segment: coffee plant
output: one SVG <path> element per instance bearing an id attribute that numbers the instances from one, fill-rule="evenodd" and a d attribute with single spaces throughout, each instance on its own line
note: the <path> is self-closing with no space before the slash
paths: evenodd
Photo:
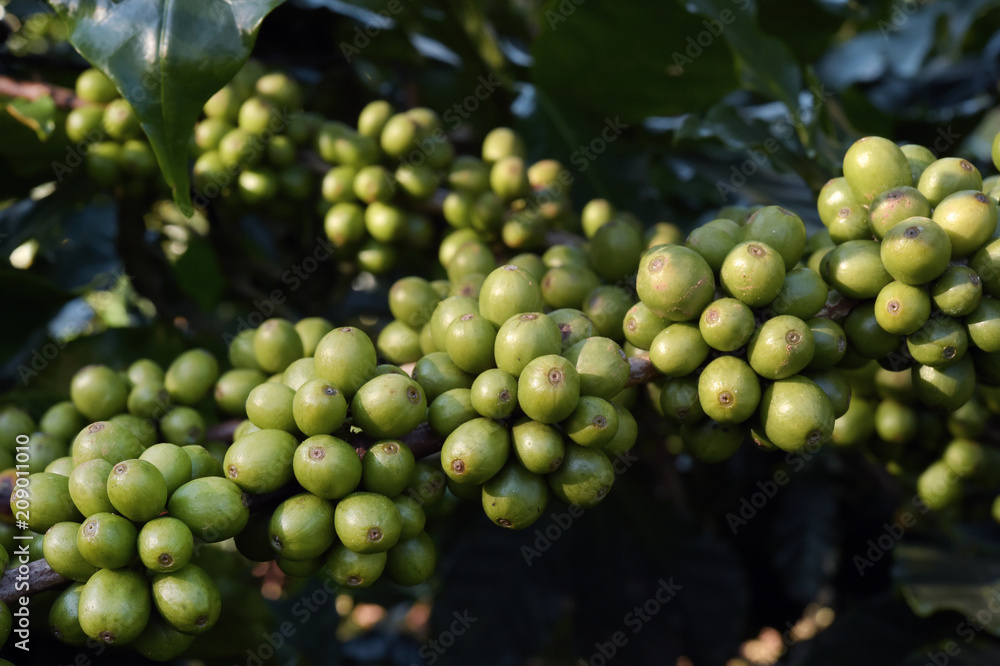
<path id="1" fill-rule="evenodd" d="M 0 69 L 0 245 L 7 261 L 0 274 L 6 311 L 0 372 L 0 663 L 587 664 L 995 664 L 1000 655 L 1000 227 L 999 5 L 986 0 L 862 6 L 758 1 L 474 3 L 191 2 L 11 2 L 1 7 L 4 43 Z"/>

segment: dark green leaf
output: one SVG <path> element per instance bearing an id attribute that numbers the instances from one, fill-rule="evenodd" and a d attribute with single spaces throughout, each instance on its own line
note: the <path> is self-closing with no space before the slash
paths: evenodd
<path id="1" fill-rule="evenodd" d="M 41 141 L 46 141 L 55 129 L 56 106 L 51 96 L 46 95 L 33 100 L 15 99 L 9 102 L 5 107 L 7 112 L 21 123 L 32 129 Z"/>
<path id="2" fill-rule="evenodd" d="M 7 269 L 0 271 L 0 302 L 3 302 L 7 320 L 4 333 L 0 338 L 0 358 L 12 359 L 17 351 L 34 335 L 43 328 L 62 306 L 72 298 L 71 294 L 56 287 L 51 283 L 24 270 Z M 43 335 L 38 335 L 39 342 L 48 342 Z M 17 368 L 4 368 L 8 373 Z"/>
<path id="3" fill-rule="evenodd" d="M 1000 636 L 1000 613 L 993 610 L 1000 607 L 1000 563 L 994 553 L 986 554 L 960 552 L 943 546 L 902 543 L 896 546 L 894 576 L 901 587 L 904 598 L 917 615 L 926 617 L 940 611 L 951 610 L 977 619 L 983 626 L 985 631 L 995 636 Z"/>
<path id="4" fill-rule="evenodd" d="M 243 0 L 239 2 L 219 0 L 50 0 L 67 22 L 70 32 L 69 41 L 91 64 L 105 72 L 135 109 L 179 207 L 188 215 L 193 210 L 189 193 L 188 146 L 195 122 L 205 101 L 232 78 L 249 56 L 262 19 L 284 0 Z"/>
<path id="5" fill-rule="evenodd" d="M 821 588 L 835 572 L 837 558 L 838 521 L 837 488 L 833 478 L 822 469 L 812 466 L 790 477 L 792 482 L 780 493 L 778 514 L 772 523 L 773 541 L 772 561 L 788 595 L 793 600 L 803 605 L 817 599 Z"/>
<path id="6" fill-rule="evenodd" d="M 49 247 L 57 249 L 64 244 L 66 234 L 65 229 L 66 220 L 79 211 L 87 201 L 93 198 L 93 186 L 88 180 L 79 178 L 70 180 L 52 190 L 47 196 L 21 199 L 0 210 L 0 256 L 7 257 L 20 245 L 30 239 L 37 239 L 40 244 L 39 252 L 44 255 Z"/>
<path id="7" fill-rule="evenodd" d="M 929 649 L 924 646 L 899 663 L 898 666 L 927 666 L 932 663 L 931 659 L 948 666 L 994 666 L 1000 662 L 1000 643 L 987 637 L 977 636 L 972 628 L 966 624 L 958 628 L 959 633 L 940 641 Z"/>
<path id="8" fill-rule="evenodd" d="M 761 32 L 756 21 L 757 8 L 754 0 L 691 0 L 690 4 L 706 19 L 702 23 L 709 34 L 723 36 L 733 53 L 736 69 L 744 86 L 770 99 L 781 101 L 790 109 L 795 109 L 802 84 L 800 68 L 789 48 L 779 40 Z"/>
<path id="9" fill-rule="evenodd" d="M 217 305 L 226 287 L 226 281 L 210 244 L 203 239 L 195 237 L 191 240 L 186 251 L 174 265 L 176 280 L 181 289 L 195 301 L 206 312 Z"/>
<path id="10" fill-rule="evenodd" d="M 602 117 L 620 116 L 625 123 L 640 122 L 648 116 L 669 116 L 706 108 L 738 86 L 731 57 L 722 40 L 711 35 L 702 23 L 703 19 L 687 12 L 674 3 L 637 0 L 590 0 L 582 4 L 550 1 L 543 12 L 543 32 L 533 45 L 533 82 L 551 97 L 561 112 Z M 702 31 L 708 35 L 707 46 L 700 45 L 697 40 Z"/>

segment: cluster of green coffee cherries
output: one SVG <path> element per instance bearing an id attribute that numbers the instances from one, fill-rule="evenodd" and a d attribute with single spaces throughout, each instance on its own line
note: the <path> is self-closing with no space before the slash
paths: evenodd
<path id="1" fill-rule="evenodd" d="M 843 176 L 829 181 L 819 195 L 818 211 L 831 240 L 810 259 L 833 289 L 852 300 L 854 306 L 842 323 L 848 339 L 848 358 L 840 364 L 860 376 L 855 385 L 858 396 L 834 432 L 846 445 L 874 439 L 879 457 L 888 460 L 892 471 L 914 474 L 920 495 L 928 506 L 948 512 L 957 509 L 965 495 L 995 496 L 1000 477 L 1000 452 L 981 441 L 993 416 L 999 413 L 996 394 L 1000 379 L 1000 248 L 998 229 L 998 176 L 985 177 L 967 160 L 951 157 L 937 158 L 922 145 L 898 145 L 877 136 L 857 141 L 844 156 Z M 993 162 L 1000 169 L 1000 134 L 993 143 Z M 926 407 L 947 412 L 945 418 Z"/>
<path id="2" fill-rule="evenodd" d="M 686 450 L 703 461 L 725 460 L 749 434 L 759 445 L 793 452 L 827 443 L 849 447 L 874 440 L 872 448 L 902 471 L 928 466 L 927 454 L 900 448 L 936 432 L 942 436 L 929 446 L 934 461 L 949 440 L 943 425 L 960 441 L 952 442 L 916 484 L 927 505 L 940 509 L 960 498 L 962 481 L 987 482 L 1000 471 L 994 450 L 976 444 L 996 403 L 992 388 L 1000 382 L 1000 243 L 997 239 L 996 177 L 984 182 L 975 166 L 958 158 L 937 159 L 920 146 L 899 146 L 885 139 L 870 136 L 854 143 L 844 158 L 844 176 L 832 180 L 822 189 L 817 206 L 827 230 L 809 237 L 800 217 L 774 205 L 756 210 L 744 220 L 719 218 L 691 231 L 684 244 L 650 248 L 641 259 L 636 281 L 640 302 L 627 315 L 624 334 L 635 347 L 648 350 L 649 361 L 669 379 L 651 384 L 655 404 L 678 428 Z"/>
<path id="3" fill-rule="evenodd" d="M 302 111 L 302 89 L 296 80 L 281 71 L 269 72 L 257 61 L 249 60 L 230 82 L 213 95 L 203 106 L 204 117 L 195 125 L 192 141 L 194 198 L 197 205 L 207 205 L 211 202 L 263 211 L 279 219 L 298 213 L 296 208 L 308 204 L 316 189 L 315 176 L 299 154 L 309 148 L 322 121 L 319 116 Z"/>
<path id="4" fill-rule="evenodd" d="M 553 159 L 527 164 L 525 142 L 515 131 L 504 127 L 493 129 L 482 142 L 481 156 L 457 155 L 440 115 L 425 106 L 398 112 L 388 101 L 372 101 L 361 110 L 355 127 L 302 110 L 301 87 L 283 72 L 265 73 L 260 64 L 250 60 L 237 76 L 204 105 L 204 117 L 195 127 L 193 151 L 197 158 L 193 167 L 195 187 L 205 200 L 238 201 L 276 215 L 289 214 L 290 205 L 310 205 L 322 216 L 324 233 L 345 257 L 354 257 L 361 269 L 380 275 L 395 266 L 401 255 L 431 248 L 436 234 L 431 217 L 439 215 L 454 229 L 465 231 L 458 238 L 502 243 L 515 250 L 540 249 L 546 242 L 546 234 L 552 230 L 580 231 L 581 221 L 571 208 L 569 172 Z M 598 206 L 592 213 L 598 216 L 607 212 Z"/>
<path id="5" fill-rule="evenodd" d="M 382 441 L 370 447 L 362 461 L 354 447 L 331 435 L 304 437 L 304 433 L 335 432 L 344 420 L 343 395 L 325 380 L 310 382 L 313 350 L 332 326 L 320 319 L 306 319 L 295 326 L 273 319 L 254 332 L 251 350 L 244 349 L 245 335 L 235 337 L 230 353 L 235 368 L 220 375 L 217 360 L 201 348 L 182 353 L 165 371 L 147 358 L 134 362 L 123 374 L 98 364 L 80 369 L 71 381 L 70 400 L 51 406 L 37 424 L 21 409 L 9 408 L 0 413 L 4 442 L 24 443 L 24 454 L 12 444 L 5 452 L 9 465 L 28 460 L 21 479 L 13 469 L 3 475 L 11 494 L 9 521 L 24 520 L 33 536 L 31 543 L 55 572 L 76 582 L 59 594 L 48 620 L 57 639 L 73 645 L 95 640 L 114 645 L 130 644 L 150 659 L 167 660 L 187 649 L 196 636 L 212 628 L 220 615 L 221 597 L 217 586 L 196 562 L 199 549 L 231 539 L 237 551 L 252 561 L 274 561 L 286 575 L 306 577 L 323 569 L 339 586 L 367 587 L 384 572 L 398 584 L 415 585 L 434 571 L 435 549 L 424 529 L 424 508 L 442 499 L 445 484 L 401 442 Z M 252 416 L 239 427 L 232 446 L 205 443 L 206 423 L 218 412 Z M 277 423 L 282 389 L 298 397 L 296 415 L 303 425 Z M 282 489 L 291 497 L 251 516 L 251 495 Z M 267 371 L 283 368 L 268 384 Z M 359 393 L 370 396 L 379 388 L 374 385 Z"/>
<path id="6" fill-rule="evenodd" d="M 131 644 L 148 658 L 170 660 L 216 624 L 221 610 L 221 594 L 214 580 L 196 562 L 201 547 L 233 537 L 247 522 L 250 513 L 242 490 L 221 476 L 221 464 L 205 447 L 205 419 L 192 405 L 201 408 L 218 372 L 215 359 L 199 349 L 180 355 L 166 371 L 148 359 L 135 362 L 123 374 L 99 365 L 85 366 L 72 377 L 69 400 L 50 406 L 36 425 L 24 411 L 7 408 L 0 417 L 4 440 L 24 447 L 10 450 L 18 467 L 3 474 L 11 499 L 6 521 L 24 521 L 32 533 L 31 550 L 40 550 L 51 570 L 75 582 L 62 590 L 50 609 L 48 624 L 54 636 L 70 646 L 96 641 L 111 645 Z"/>
<path id="7" fill-rule="evenodd" d="M 141 129 L 140 122 L 129 102 L 121 97 L 113 82 L 99 70 L 91 68 L 78 75 L 75 87 L 76 96 L 82 101 L 82 105 L 72 109 L 65 118 L 65 133 L 72 149 L 70 154 L 81 158 L 87 174 L 92 181 L 103 187 L 121 184 L 127 192 L 138 193 L 145 191 L 149 184 L 160 180 L 156 159 Z M 67 157 L 66 167 L 75 166 Z"/>

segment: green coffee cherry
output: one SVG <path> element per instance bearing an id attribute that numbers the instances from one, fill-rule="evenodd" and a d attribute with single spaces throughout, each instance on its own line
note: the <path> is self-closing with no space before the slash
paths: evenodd
<path id="1" fill-rule="evenodd" d="M 696 325 L 688 322 L 677 322 L 667 327 L 655 337 L 649 351 L 649 359 L 659 371 L 667 375 L 679 377 L 694 371 L 708 356 L 709 348 Z"/>
<path id="2" fill-rule="evenodd" d="M 746 426 L 742 424 L 720 423 L 711 419 L 704 419 L 692 424 L 684 424 L 679 431 L 684 444 L 684 450 L 696 459 L 704 463 L 712 464 L 722 462 L 730 458 L 734 454 L 746 437 L 747 433 Z"/>
<path id="3" fill-rule="evenodd" d="M 775 250 L 783 259 L 786 272 L 792 270 L 804 253 L 806 242 L 806 231 L 804 223 L 798 215 L 779 206 L 765 206 L 754 213 L 748 218 L 743 228 L 742 242 L 756 241 L 764 243 Z"/>
<path id="4" fill-rule="evenodd" d="M 759 328 L 747 347 L 748 362 L 755 372 L 766 379 L 783 379 L 791 376 L 806 368 L 814 355 L 815 345 L 811 330 L 807 324 L 799 318 L 786 315 L 780 315 L 767 321 Z"/>
<path id="5" fill-rule="evenodd" d="M 447 391 L 439 395 L 430 405 L 428 411 L 428 422 L 433 430 L 440 435 L 446 436 L 456 429 L 459 425 L 480 416 L 471 403 L 471 390 L 464 388 L 455 388 Z"/>
<path id="6" fill-rule="evenodd" d="M 749 306 L 736 298 L 723 298 L 712 302 L 702 313 L 699 319 L 699 331 L 706 344 L 716 350 L 727 352 L 734 351 L 748 343 L 755 330 L 754 316 Z"/>
<path id="7" fill-rule="evenodd" d="M 425 420 L 427 405 L 425 394 L 419 383 L 407 377 L 394 374 L 388 374 L 375 377 L 367 382 L 357 391 L 352 400 L 351 411 L 355 425 L 374 437 L 381 438 L 397 438 L 409 432 Z"/>
<path id="8" fill-rule="evenodd" d="M 89 517 L 77 529 L 77 547 L 81 556 L 93 566 L 106 569 L 119 569 L 127 566 L 136 559 L 138 553 L 136 541 L 138 533 L 136 527 L 128 520 L 119 515 L 111 513 L 98 513 Z"/>
<path id="9" fill-rule="evenodd" d="M 628 310 L 634 304 L 634 299 L 631 294 L 621 287 L 612 285 L 600 285 L 590 291 L 584 299 L 582 311 L 593 323 L 597 334 L 611 339 L 619 343 L 623 342 L 623 327 L 625 316 Z"/>
<path id="10" fill-rule="evenodd" d="M 786 451 L 796 451 L 808 446 L 815 447 L 829 440 L 832 435 L 835 418 L 832 404 L 820 387 L 804 377 L 798 375 L 778 380 L 763 390 L 758 413 L 767 438 L 776 446 Z"/>
<path id="11" fill-rule="evenodd" d="M 969 267 L 961 265 L 950 265 L 945 271 L 931 286 L 931 296 L 935 306 L 948 316 L 957 317 L 964 316 L 972 312 L 978 305 L 982 297 L 983 287 L 979 275 Z"/>
<path id="12" fill-rule="evenodd" d="M 963 190 L 972 190 L 979 191 L 982 187 L 982 178 L 977 168 L 965 159 L 946 157 L 937 160 L 931 164 L 922 172 L 917 187 L 926 198 L 932 208 L 936 208 L 944 199 L 950 195 Z"/>
<path id="13" fill-rule="evenodd" d="M 496 419 L 503 419 L 513 414 L 518 407 L 517 396 L 518 380 L 511 375 L 499 369 L 494 368 L 485 371 L 476 378 L 471 387 L 470 396 L 471 404 L 478 414 L 484 417 Z"/>
<path id="14" fill-rule="evenodd" d="M 572 363 L 558 355 L 543 355 L 532 360 L 525 366 L 518 382 L 518 402 L 527 416 L 543 423 L 553 423 L 561 421 L 568 417 L 576 407 L 580 397 L 580 377 Z"/>
<path id="15" fill-rule="evenodd" d="M 72 501 L 81 514 L 86 517 L 101 512 L 113 512 L 114 508 L 107 495 L 107 481 L 113 467 L 112 463 L 98 458 L 81 463 L 74 468 L 69 477 L 68 488 Z"/>
<path id="16" fill-rule="evenodd" d="M 931 301 L 925 288 L 908 285 L 901 282 L 893 281 L 882 288 L 875 301 L 874 312 L 878 325 L 887 332 L 898 335 L 909 335 L 916 332 L 927 321 L 931 311 Z"/>
<path id="17" fill-rule="evenodd" d="M 77 97 L 85 101 L 99 104 L 103 104 L 113 101 L 119 94 L 114 84 L 101 70 L 90 68 L 81 73 L 76 80 L 75 89 Z"/>
<path id="18" fill-rule="evenodd" d="M 631 344 L 640 349 L 649 349 L 655 336 L 666 327 L 667 323 L 666 319 L 655 313 L 641 301 L 631 307 L 627 313 L 623 325 L 623 332 L 626 340 Z M 705 314 L 711 307 L 710 305 L 702 314 L 703 319 Z"/>
<path id="19" fill-rule="evenodd" d="M 259 385 L 252 389 L 247 399 L 246 408 L 248 417 L 253 424 L 262 429 L 274 429 L 295 432 L 297 428 L 293 412 L 293 404 L 296 392 L 287 386 L 273 382 L 268 382 Z"/>
<path id="20" fill-rule="evenodd" d="M 263 371 L 271 373 L 281 372 L 294 361 L 303 356 L 304 352 L 301 339 L 291 322 L 284 319 L 272 318 L 261 324 L 256 331 L 253 341 L 254 357 Z"/>
<path id="21" fill-rule="evenodd" d="M 900 337 L 881 328 L 875 313 L 875 303 L 867 301 L 855 306 L 843 323 L 843 329 L 852 351 L 862 357 L 872 359 L 879 359 L 898 351 L 900 344 Z"/>
<path id="22" fill-rule="evenodd" d="M 495 366 L 494 349 L 497 332 L 493 324 L 483 316 L 475 313 L 467 313 L 453 320 L 446 331 L 445 340 L 445 348 L 450 358 L 460 369 L 471 374 L 478 374 Z"/>
<path id="23" fill-rule="evenodd" d="M 482 504 L 484 511 L 491 521 L 502 527 L 513 529 L 521 529 L 532 524 L 542 515 L 548 500 L 548 488 L 545 479 L 540 475 L 530 472 L 515 461 L 510 461 L 502 470 L 482 486 Z"/>
<path id="24" fill-rule="evenodd" d="M 779 315 L 790 315 L 805 320 L 812 318 L 821 311 L 827 300 L 829 289 L 817 272 L 807 267 L 800 267 L 787 272 L 781 288 L 769 307 Z"/>
<path id="25" fill-rule="evenodd" d="M 218 477 L 205 477 L 194 479 L 183 485 L 171 495 L 167 508 L 170 516 L 178 519 L 187 526 L 195 537 L 210 543 L 223 541 L 236 535 L 245 527 L 249 518 L 249 511 L 246 498 L 239 486 L 229 480 Z"/>
<path id="26" fill-rule="evenodd" d="M 968 257 L 992 239 L 997 227 L 997 204 L 984 193 L 972 190 L 957 191 L 945 198 L 935 207 L 932 218 L 948 235 L 951 242 L 952 258 Z"/>
<path id="27" fill-rule="evenodd" d="M 584 508 L 589 508 L 596 505 L 606 496 L 614 482 L 615 472 L 608 456 L 599 449 L 583 447 L 570 442 L 566 447 L 565 456 L 562 464 L 558 469 L 547 476 L 548 483 L 554 495 L 563 501 Z"/>
<path id="28" fill-rule="evenodd" d="M 27 477 L 27 486 L 18 488 L 10 495 L 10 510 L 18 520 L 24 519 L 31 531 L 42 533 L 57 523 L 78 521 L 81 516 L 74 503 L 68 489 L 69 479 L 63 476 L 46 472 L 36 472 Z"/>
<path id="29" fill-rule="evenodd" d="M 109 499 L 117 511 L 131 520 L 141 522 L 150 520 L 160 514 L 166 507 L 168 494 L 166 483 L 158 468 L 150 462 L 140 459 L 133 459 L 120 462 L 113 467 L 108 479 L 107 486 Z"/>
<path id="30" fill-rule="evenodd" d="M 905 144 L 899 147 L 906 157 L 910 165 L 913 178 L 913 184 L 916 185 L 925 169 L 936 160 L 934 153 L 924 146 L 913 144 Z"/>
<path id="31" fill-rule="evenodd" d="M 672 245 L 652 247 L 641 257 L 636 286 L 640 300 L 655 313 L 672 321 L 686 321 L 697 317 L 713 298 L 715 289 L 715 279 L 711 268 L 701 256 L 688 248 Z"/>
<path id="32" fill-rule="evenodd" d="M 761 395 L 760 383 L 754 370 L 743 360 L 733 356 L 721 356 L 708 364 L 702 372 L 697 381 L 697 394 L 702 411 L 710 418 L 721 423 L 741 423 L 753 416 L 757 409 Z"/>
<path id="33" fill-rule="evenodd" d="M 388 552 L 386 564 L 386 573 L 396 584 L 408 586 L 416 585 L 425 581 L 433 574 L 436 564 L 436 552 L 432 541 L 425 531 L 416 537 L 400 542 Z"/>
<path id="34" fill-rule="evenodd" d="M 163 516 L 146 523 L 138 533 L 137 547 L 139 556 L 143 564 L 150 570 L 156 572 L 167 572 L 176 571 L 183 568 L 190 562 L 194 547 L 194 538 L 190 529 L 180 520 L 173 517 Z"/>
<path id="35" fill-rule="evenodd" d="M 618 411 L 613 404 L 606 400 L 593 396 L 585 395 L 580 397 L 576 407 L 573 411 L 561 424 L 568 437 L 578 445 L 590 447 L 602 447 L 611 441 L 617 433 L 618 427 Z"/>
<path id="36" fill-rule="evenodd" d="M 313 379 L 302 385 L 294 395 L 292 405 L 293 416 L 295 424 L 302 433 L 308 436 L 332 433 L 342 425 L 347 413 L 347 404 L 342 393 L 329 382 L 323 379 Z"/>
<path id="37" fill-rule="evenodd" d="M 851 298 L 867 299 L 876 297 L 879 291 L 895 277 L 887 269 L 880 258 L 880 250 L 884 256 L 886 246 L 875 241 L 863 240 L 847 241 L 838 246 L 826 256 L 826 273 L 825 278 L 828 284 L 842 294 Z"/>
<path id="38" fill-rule="evenodd" d="M 728 295 L 741 301 L 751 307 L 761 307 L 773 301 L 780 291 L 785 277 L 784 259 L 777 251 L 765 243 L 758 241 L 749 241 L 737 244 L 724 260 L 720 273 L 721 286 Z"/>
<path id="39" fill-rule="evenodd" d="M 924 365 L 915 365 L 912 370 L 913 384 L 918 398 L 924 405 L 932 408 L 953 411 L 965 404 L 972 397 L 975 386 L 976 371 L 971 356 L 967 355 L 959 361 L 945 366 L 935 367 Z"/>
<path id="40" fill-rule="evenodd" d="M 70 585 L 61 592 L 53 603 L 48 616 L 48 626 L 53 635 L 62 643 L 69 645 L 84 645 L 88 638 L 80 626 L 78 611 L 79 611 L 79 599 L 84 586 L 80 581 Z"/>
<path id="41" fill-rule="evenodd" d="M 342 499 L 336 506 L 334 520 L 336 534 L 342 544 L 354 552 L 367 554 L 385 552 L 395 545 L 398 540 L 402 527 L 402 520 L 399 512 L 392 500 L 376 493 L 356 492 Z"/>
<path id="42" fill-rule="evenodd" d="M 215 625 L 221 611 L 221 595 L 217 586 L 210 576 L 201 568 L 195 564 L 190 564 L 176 571 L 156 574 L 152 580 L 152 600 L 161 617 L 171 626 L 185 634 L 199 634 L 209 630 Z"/>
<path id="43" fill-rule="evenodd" d="M 344 393 L 345 399 L 352 397 L 363 384 L 373 376 L 377 360 L 375 348 L 370 339 L 363 331 L 352 327 L 342 327 L 327 333 L 318 343 L 314 357 L 317 376 L 329 380 Z"/>
<path id="44" fill-rule="evenodd" d="M 305 562 L 319 557 L 331 547 L 337 538 L 334 529 L 334 508 L 331 502 L 307 492 L 296 495 L 282 502 L 275 510 L 270 519 L 268 532 L 270 545 L 280 557 L 287 560 Z"/>
<path id="45" fill-rule="evenodd" d="M 341 544 L 337 544 L 330 552 L 325 562 L 325 570 L 337 584 L 353 588 L 361 588 L 368 587 L 380 577 L 385 567 L 387 556 L 385 552 L 369 553 L 357 553 L 347 548 Z"/>
<path id="46" fill-rule="evenodd" d="M 879 193 L 900 186 L 909 186 L 913 184 L 911 168 L 905 154 L 892 142 L 882 137 L 870 136 L 857 140 L 848 150 L 843 161 L 844 175 L 856 199 L 862 203 L 869 203 Z"/>
<path id="47" fill-rule="evenodd" d="M 702 419 L 705 414 L 700 402 L 699 378 L 692 374 L 683 377 L 673 378 L 664 383 L 655 404 L 659 406 L 664 417 L 677 424 L 693 423 Z"/>
<path id="48" fill-rule="evenodd" d="M 84 584 L 79 601 L 79 620 L 81 628 L 88 637 L 110 645 L 124 645 L 138 637 L 148 622 L 151 612 L 151 598 L 149 585 L 144 576 L 134 571 L 121 569 L 101 569 Z"/>
<path id="49" fill-rule="evenodd" d="M 903 220 L 913 217 L 929 217 L 931 213 L 931 205 L 920 191 L 912 187 L 905 186 L 895 188 L 879 193 L 870 204 L 868 211 L 868 217 L 871 233 L 880 241 L 890 229 Z"/>
<path id="50" fill-rule="evenodd" d="M 107 366 L 91 365 L 81 369 L 73 376 L 70 386 L 70 395 L 74 405 L 86 418 L 92 421 L 105 420 L 126 410 L 128 387 L 122 378 Z"/>
<path id="51" fill-rule="evenodd" d="M 193 468 L 190 456 L 180 447 L 174 444 L 166 443 L 160 443 L 148 448 L 140 455 L 140 459 L 153 464 L 160 472 L 167 486 L 168 496 L 185 483 L 190 480 Z"/>
<path id="52" fill-rule="evenodd" d="M 494 420 L 485 418 L 477 418 L 460 425 L 446 438 L 441 451 L 441 466 L 448 477 L 461 484 L 481 484 L 490 478 L 502 468 L 510 453 L 510 436 L 506 429 Z"/>
<path id="53" fill-rule="evenodd" d="M 574 364 L 580 378 L 580 395 L 593 395 L 609 401 L 624 389 L 629 379 L 630 367 L 627 356 L 617 343 L 608 338 L 593 336 L 579 342 L 566 350 L 562 355 Z"/>
<path id="54" fill-rule="evenodd" d="M 99 568 L 87 560 L 81 553 L 77 545 L 77 537 L 81 524 L 74 522 L 61 522 L 55 524 L 46 531 L 43 543 L 43 552 L 46 560 L 53 571 L 60 575 L 75 581 L 86 582 Z"/>
<path id="55" fill-rule="evenodd" d="M 341 439 L 327 435 L 317 435 L 304 440 L 295 450 L 293 461 L 294 478 L 308 491 L 322 498 L 332 500 L 341 498 L 354 490 L 361 481 L 363 468 L 361 461 L 353 448 Z"/>
<path id="56" fill-rule="evenodd" d="M 206 430 L 205 422 L 201 414 L 191 407 L 174 407 L 160 420 L 160 428 L 166 441 L 181 446 L 203 443 Z M 153 434 L 152 429 L 149 434 Z"/>
<path id="57" fill-rule="evenodd" d="M 824 226 L 831 227 L 831 222 L 842 208 L 859 204 L 845 177 L 838 177 L 829 180 L 820 190 L 817 200 L 817 207 L 820 219 Z"/>
<path id="58" fill-rule="evenodd" d="M 369 447 L 361 461 L 362 465 L 361 483 L 365 490 L 389 496 L 396 496 L 405 489 L 415 467 L 415 460 L 411 450 L 402 442 L 395 440 L 383 440 Z"/>
<path id="59" fill-rule="evenodd" d="M 846 377 L 837 368 L 828 370 L 812 371 L 803 375 L 818 385 L 828 397 L 834 409 L 834 416 L 839 419 L 848 409 L 852 394 L 852 387 Z"/>
<path id="60" fill-rule="evenodd" d="M 562 436 L 555 427 L 525 418 L 516 423 L 511 431 L 511 439 L 516 458 L 526 469 L 537 474 L 546 474 L 556 470 L 562 463 L 565 453 L 565 447 Z"/>
<path id="61" fill-rule="evenodd" d="M 962 323 L 950 318 L 941 317 L 930 319 L 917 331 L 907 337 L 907 348 L 914 360 L 918 363 L 934 367 L 949 365 L 963 358 L 968 348 L 968 331 Z"/>
<path id="62" fill-rule="evenodd" d="M 458 366 L 453 363 L 446 352 L 433 352 L 424 356 L 415 364 L 412 374 L 413 380 L 417 382 L 423 390 L 427 400 L 433 402 L 438 396 L 447 391 L 459 388 L 471 388 L 475 376 L 461 370 Z"/>

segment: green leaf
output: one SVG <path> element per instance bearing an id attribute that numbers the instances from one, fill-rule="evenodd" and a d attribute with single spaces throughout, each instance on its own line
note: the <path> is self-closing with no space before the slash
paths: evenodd
<path id="1" fill-rule="evenodd" d="M 189 216 L 193 210 L 189 191 L 188 148 L 196 120 L 205 101 L 232 78 L 250 55 L 262 19 L 283 0 L 74 0 L 50 0 L 55 9 L 67 21 L 70 42 L 90 63 L 108 75 L 136 111 L 179 207 Z"/>
<path id="2" fill-rule="evenodd" d="M 757 26 L 757 8 L 753 0 L 690 0 L 690 5 L 704 18 L 704 29 L 713 35 L 717 34 L 726 40 L 733 54 L 735 68 L 744 86 L 768 98 L 784 102 L 789 109 L 796 109 L 798 95 L 802 87 L 801 70 L 789 48 L 779 40 L 763 33 Z"/>
<path id="3" fill-rule="evenodd" d="M 174 271 L 178 286 L 204 310 L 209 311 L 217 305 L 226 287 L 226 280 L 210 244 L 199 236 L 190 241 L 187 249 L 174 265 Z"/>
<path id="4" fill-rule="evenodd" d="M 49 342 L 42 334 L 42 329 L 63 305 L 72 298 L 72 294 L 59 288 L 49 281 L 34 275 L 25 270 L 3 269 L 0 273 L 0 294 L 9 321 L 18 324 L 7 326 L 4 335 L 0 337 L 0 358 L 13 360 L 16 352 L 33 337 L 41 344 Z M 9 368 L 5 369 L 26 382 L 26 377 L 30 376 L 31 368 L 19 373 L 17 368 Z M 22 361 L 26 362 L 30 361 L 30 356 Z"/>
<path id="5" fill-rule="evenodd" d="M 670 2 L 649 3 L 644 0 L 588 0 L 582 4 L 570 2 L 548 2 L 542 13 L 543 31 L 532 47 L 535 65 L 532 69 L 533 83 L 550 96 L 562 114 L 591 115 L 599 118 L 620 116 L 624 123 L 637 123 L 649 116 L 670 116 L 706 108 L 719 100 L 738 86 L 731 56 L 723 40 L 710 35 L 705 47 L 697 43 L 698 36 L 705 30 L 701 17 L 689 13 Z"/>
<path id="6" fill-rule="evenodd" d="M 45 95 L 33 100 L 29 100 L 21 98 L 12 100 L 5 107 L 8 113 L 21 123 L 35 131 L 40 141 L 46 141 L 55 129 L 56 104 L 50 95 Z"/>
<path id="7" fill-rule="evenodd" d="M 961 552 L 938 545 L 910 544 L 900 543 L 895 549 L 896 564 L 894 575 L 909 606 L 918 616 L 927 617 L 937 612 L 951 610 L 977 619 L 988 634 L 1000 637 L 1000 613 L 992 611 L 1000 602 L 1000 564 L 995 553 L 979 553 Z"/>
<path id="8" fill-rule="evenodd" d="M 785 590 L 789 597 L 803 606 L 817 599 L 823 586 L 828 583 L 835 571 L 838 541 L 838 490 L 835 478 L 818 465 L 811 465 L 791 478 L 791 483 L 781 492 L 777 515 L 771 526 L 773 541 L 772 561 Z"/>

